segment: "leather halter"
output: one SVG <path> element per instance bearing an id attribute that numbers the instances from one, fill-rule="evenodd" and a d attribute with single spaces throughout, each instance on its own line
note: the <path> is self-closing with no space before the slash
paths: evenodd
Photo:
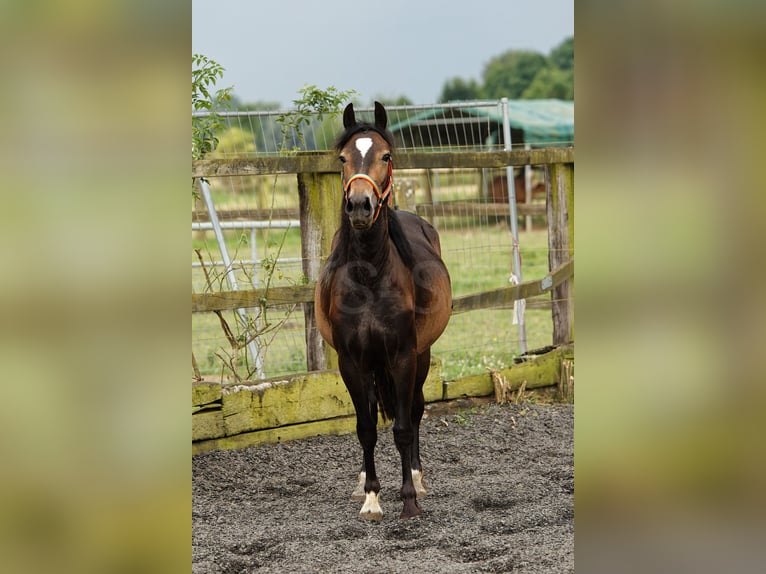
<path id="1" fill-rule="evenodd" d="M 391 159 L 388 160 L 388 174 L 387 183 L 382 192 L 376 181 L 365 173 L 357 173 L 351 176 L 343 185 L 344 195 L 344 200 L 348 202 L 351 183 L 358 179 L 368 182 L 372 187 L 378 201 L 372 222 L 375 222 L 381 210 L 382 206 L 386 203 L 390 196 L 393 185 L 393 163 Z"/>

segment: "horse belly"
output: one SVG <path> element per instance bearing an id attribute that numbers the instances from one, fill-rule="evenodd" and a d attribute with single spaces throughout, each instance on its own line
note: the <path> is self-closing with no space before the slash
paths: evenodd
<path id="1" fill-rule="evenodd" d="M 421 297 L 416 309 L 415 322 L 417 334 L 417 352 L 421 353 L 434 344 L 445 330 L 451 315 L 452 300 L 450 278 L 446 274 L 442 277 L 434 278 L 429 286 L 427 296 Z"/>

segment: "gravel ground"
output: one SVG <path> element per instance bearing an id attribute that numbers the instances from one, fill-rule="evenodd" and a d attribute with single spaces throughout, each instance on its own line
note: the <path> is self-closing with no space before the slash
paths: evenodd
<path id="1" fill-rule="evenodd" d="M 421 428 L 421 453 L 428 496 L 421 500 L 423 515 L 405 522 L 398 518 L 402 505 L 398 498 L 401 471 L 390 428 L 380 429 L 375 461 L 381 483 L 382 522 L 366 522 L 357 517 L 362 504 L 350 500 L 361 461 L 361 450 L 355 435 L 325 436 L 234 451 L 207 452 L 193 458 L 192 573 L 301 572 L 514 572 L 533 573 L 574 571 L 574 488 L 573 443 L 574 409 L 572 405 L 486 405 L 450 413 L 429 410 Z"/>

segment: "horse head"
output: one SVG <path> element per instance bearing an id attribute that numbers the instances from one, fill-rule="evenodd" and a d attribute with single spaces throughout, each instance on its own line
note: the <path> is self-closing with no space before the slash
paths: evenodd
<path id="1" fill-rule="evenodd" d="M 344 195 L 344 212 L 348 217 L 353 228 L 360 230 L 369 229 L 376 221 L 382 208 L 387 202 L 390 196 L 393 184 L 393 166 L 392 162 L 393 136 L 387 129 L 387 112 L 381 103 L 375 102 L 375 124 L 357 121 L 352 104 L 348 104 L 343 113 L 344 130 L 339 137 L 336 144 L 342 166 L 342 176 Z"/>

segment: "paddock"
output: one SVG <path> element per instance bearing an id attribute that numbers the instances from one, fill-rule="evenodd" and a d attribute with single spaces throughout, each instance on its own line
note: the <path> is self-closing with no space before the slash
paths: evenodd
<path id="1" fill-rule="evenodd" d="M 429 493 L 422 501 L 423 515 L 407 521 L 399 520 L 400 465 L 389 427 L 380 431 L 377 453 L 384 518 L 379 524 L 358 519 L 358 503 L 350 500 L 360 461 L 359 444 L 354 434 L 326 435 L 278 443 L 269 443 L 238 450 L 216 450 L 198 454 L 193 458 L 192 547 L 192 572 L 201 574 L 247 572 L 395 572 L 412 571 L 449 573 L 468 572 L 574 572 L 574 505 L 573 436 L 574 408 L 572 404 L 493 404 L 467 399 L 446 411 L 442 402 L 428 405 L 421 432 L 424 473 Z"/>

